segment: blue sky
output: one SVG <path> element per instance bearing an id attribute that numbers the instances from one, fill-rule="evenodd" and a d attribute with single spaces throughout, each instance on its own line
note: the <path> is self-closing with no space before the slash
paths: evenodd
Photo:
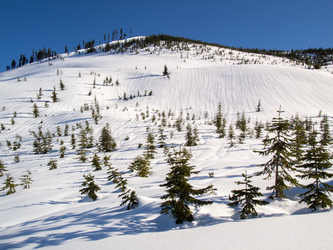
<path id="1" fill-rule="evenodd" d="M 154 0 L 125 0 L 121 1 L 107 0 L 80 0 L 1 0 L 0 11 L 0 25 L 1 33 L 0 46 L 1 50 L 0 65 L 0 72 L 4 71 L 13 59 L 18 60 L 21 53 L 30 58 L 33 49 L 37 50 L 44 47 L 50 48 L 58 53 L 63 53 L 66 45 L 71 52 L 74 46 L 94 38 L 97 43 L 104 41 L 104 34 L 110 33 L 110 37 L 113 30 L 122 28 L 128 35 L 131 28 L 133 32 L 133 36 L 157 34 L 162 33 L 231 46 L 240 47 L 290 50 L 295 49 L 306 49 L 310 47 L 320 47 L 324 48 L 333 47 L 333 34 L 332 30 L 333 18 L 333 0 L 327 0 L 281 0 L 277 1 L 267 0 L 190 0 L 166 0 L 162 1 Z"/>

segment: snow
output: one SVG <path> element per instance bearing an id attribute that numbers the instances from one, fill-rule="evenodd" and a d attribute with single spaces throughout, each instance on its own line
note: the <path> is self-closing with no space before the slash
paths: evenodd
<path id="1" fill-rule="evenodd" d="M 227 207 L 229 193 L 238 187 L 234 182 L 242 179 L 241 173 L 253 174 L 266 159 L 253 152 L 263 147 L 260 139 L 247 138 L 244 144 L 236 144 L 230 148 L 228 140 L 219 138 L 213 125 L 207 124 L 212 120 L 220 101 L 229 124 L 236 121 L 237 112 L 244 113 L 251 121 L 252 127 L 256 119 L 266 122 L 272 119 L 280 105 L 285 112 L 282 116 L 289 118 L 297 113 L 302 117 L 310 117 L 315 121 L 320 121 L 318 115 L 320 111 L 331 119 L 333 114 L 333 75 L 328 71 L 315 71 L 281 58 L 251 54 L 205 46 L 191 46 L 189 51 L 162 49 L 153 46 L 138 53 L 108 53 L 98 52 L 92 55 L 78 54 L 62 55 L 65 60 L 42 61 L 0 74 L 0 122 L 7 128 L 0 133 L 0 158 L 16 181 L 29 169 L 32 173 L 33 182 L 30 189 L 17 188 L 17 192 L 7 196 L 4 191 L 0 191 L 0 249 L 32 249 L 36 248 L 61 249 L 121 248 L 126 249 L 324 249 L 331 249 L 333 211 L 325 210 L 313 213 L 303 204 L 299 204 L 297 194 L 302 191 L 296 188 L 287 192 L 289 199 L 273 200 L 267 199 L 270 194 L 265 188 L 273 183 L 253 176 L 253 184 L 260 187 L 269 205 L 257 208 L 259 218 L 239 220 L 239 210 Z M 190 179 L 193 187 L 204 187 L 212 183 L 217 190 L 215 195 L 206 195 L 200 198 L 215 201 L 212 205 L 193 209 L 195 221 L 177 226 L 171 216 L 160 215 L 161 196 L 165 193 L 161 186 L 169 169 L 162 150 L 158 148 L 156 158 L 152 162 L 153 175 L 148 178 L 141 178 L 130 174 L 127 168 L 134 158 L 142 153 L 143 149 L 138 147 L 139 143 L 145 144 L 148 126 L 157 135 L 160 122 L 157 115 L 163 111 L 168 114 L 169 110 L 175 115 L 167 120 L 173 123 L 182 110 L 183 117 L 195 115 L 195 124 L 199 130 L 200 145 L 190 148 L 193 155 L 191 162 L 201 172 Z M 109 121 L 118 149 L 110 153 L 112 166 L 124 172 L 130 188 L 137 192 L 141 206 L 128 212 L 125 206 L 119 207 L 121 202 L 114 184 L 107 181 L 106 167 L 99 171 L 92 171 L 91 162 L 81 163 L 77 160 L 76 151 L 70 148 L 70 133 L 79 134 L 79 129 L 72 130 L 78 122 L 85 126 L 86 119 L 93 127 L 96 140 L 103 126 Z M 63 130 L 66 124 L 70 125 L 69 136 L 53 137 L 53 150 L 45 155 L 35 155 L 32 151 L 33 136 L 29 133 L 42 125 L 42 131 L 56 133 L 57 125 Z M 95 202 L 79 193 L 84 175 L 91 171 L 101 189 Z M 174 128 L 164 127 L 168 146 L 184 144 L 185 127 L 179 133 Z M 95 96 L 100 106 L 102 118 L 96 126 L 89 111 L 80 112 L 80 106 L 93 104 Z M 8 149 L 6 141 L 14 142 L 16 134 L 22 136 L 22 147 L 16 151 Z M 49 170 L 47 164 L 50 158 L 58 159 L 58 170 Z M 103 86 L 103 80 L 111 75 L 113 84 L 118 79 L 120 86 Z M 33 118 L 31 99 L 38 105 L 41 117 Z M 60 139 L 67 148 L 65 158 L 59 159 Z M 137 95 L 138 90 L 142 96 L 126 101 L 118 99 L 126 92 L 127 96 Z M 51 95 L 55 85 L 60 102 L 51 103 Z M 169 68 L 170 78 L 161 75 L 165 64 Z M 149 117 L 142 121 L 141 112 L 146 113 L 148 107 Z M 262 112 L 254 112 L 260 99 Z M 65 85 L 65 90 L 59 91 L 60 78 Z M 19 163 L 12 162 L 16 153 L 21 158 Z M 36 95 L 41 87 L 43 95 L 38 101 Z M 16 110 L 15 124 L 11 126 L 11 119 Z M 145 90 L 154 93 L 150 96 L 143 96 Z M 158 123 L 150 122 L 154 113 Z M 207 177 L 209 172 L 214 172 L 214 178 Z M 49 108 L 44 107 L 45 101 L 49 101 Z M 95 150 L 91 150 L 89 156 L 90 160 Z M 203 118 L 207 111 L 209 119 Z M 175 137 L 169 138 L 171 130 Z M 96 88 L 92 87 L 96 78 Z M 244 64 L 246 58 L 250 63 Z M 0 182 L 6 179 L 2 176 Z"/>

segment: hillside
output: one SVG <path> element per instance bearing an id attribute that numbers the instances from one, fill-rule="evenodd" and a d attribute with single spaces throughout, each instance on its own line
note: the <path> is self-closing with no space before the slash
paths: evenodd
<path id="1" fill-rule="evenodd" d="M 256 139 L 248 133 L 244 144 L 237 144 L 230 148 L 228 138 L 219 138 L 212 123 L 220 101 L 228 124 L 236 122 L 237 113 L 245 114 L 252 129 L 257 119 L 265 124 L 275 118 L 280 105 L 285 112 L 282 117 L 289 119 L 297 114 L 303 119 L 310 118 L 319 125 L 322 118 L 318 114 L 326 114 L 331 124 L 333 112 L 333 69 L 309 70 L 306 65 L 299 64 L 284 58 L 243 52 L 201 44 L 179 42 L 156 44 L 141 48 L 134 43 L 124 52 L 122 43 L 114 42 L 109 52 L 100 51 L 105 45 L 97 46 L 95 53 L 87 54 L 85 50 L 61 55 L 56 59 L 43 61 L 0 73 L 0 123 L 4 128 L 0 134 L 0 158 L 17 183 L 29 169 L 33 180 L 30 189 L 16 188 L 17 192 L 8 196 L 4 190 L 0 194 L 0 249 L 26 248 L 71 248 L 89 249 L 94 245 L 99 248 L 108 247 L 150 249 L 169 249 L 182 247 L 186 249 L 219 248 L 227 249 L 244 248 L 252 249 L 317 248 L 328 249 L 332 242 L 330 224 L 333 218 L 331 211 L 311 212 L 304 203 L 298 204 L 300 190 L 295 188 L 288 192 L 288 199 L 269 200 L 266 186 L 271 185 L 273 180 L 268 181 L 259 176 L 252 179 L 260 188 L 269 205 L 257 208 L 259 218 L 240 221 L 238 211 L 227 206 L 231 190 L 238 188 L 234 181 L 240 181 L 243 173 L 253 174 L 259 170 L 258 164 L 264 163 L 269 157 L 262 157 L 252 151 L 263 149 L 262 138 Z M 204 187 L 212 183 L 217 190 L 215 195 L 204 195 L 201 199 L 215 201 L 212 205 L 193 209 L 195 220 L 178 226 L 170 215 L 160 215 L 161 196 L 166 192 L 161 186 L 170 168 L 160 147 L 151 163 L 153 174 L 146 179 L 130 174 L 128 167 L 135 158 L 143 153 L 144 148 L 137 145 L 146 143 L 147 127 L 154 133 L 157 147 L 162 111 L 167 115 L 167 124 L 164 128 L 167 146 L 184 145 L 187 123 L 197 127 L 200 141 L 198 146 L 189 147 L 193 155 L 191 162 L 200 173 L 189 180 L 194 187 Z M 79 140 L 80 124 L 85 128 L 87 120 L 92 129 L 94 138 L 97 142 L 102 129 L 108 122 L 117 145 L 117 150 L 109 153 L 111 165 L 123 172 L 130 188 L 136 191 L 140 204 L 138 208 L 127 211 L 125 206 L 119 207 L 121 200 L 113 182 L 107 180 L 107 168 L 94 172 L 90 161 L 98 148 L 94 147 L 88 150 L 89 161 L 85 163 L 78 161 L 77 151 L 71 147 L 71 134 Z M 52 150 L 46 154 L 33 154 L 33 132 L 37 132 L 40 125 L 43 133 L 50 132 L 52 136 Z M 96 183 L 101 187 L 95 202 L 79 192 L 84 179 L 82 175 L 90 172 L 95 176 Z M 185 122 L 182 131 L 178 132 L 173 126 L 181 114 Z M 50 170 L 47 164 L 51 158 L 58 160 L 58 169 Z M 100 112 L 96 125 L 91 110 L 98 104 Z M 61 142 L 66 146 L 65 157 L 59 159 Z M 35 119 L 33 112 L 33 104 L 38 106 L 39 116 Z M 59 100 L 53 103 L 51 98 L 55 88 Z M 165 64 L 170 74 L 168 78 L 162 75 Z M 16 143 L 22 144 L 18 150 L 10 148 Z M 60 78 L 65 86 L 64 91 L 59 88 Z M 63 135 L 67 124 L 69 128 L 68 136 Z M 13 159 L 18 154 L 20 162 L 15 163 Z M 314 231 L 312 238 L 307 236 L 309 231 Z M 261 111 L 256 112 L 259 100 Z M 2 185 L 5 179 L 5 174 L 0 180 Z M 215 178 L 208 178 L 213 171 Z M 104 153 L 98 153 L 103 159 Z"/>

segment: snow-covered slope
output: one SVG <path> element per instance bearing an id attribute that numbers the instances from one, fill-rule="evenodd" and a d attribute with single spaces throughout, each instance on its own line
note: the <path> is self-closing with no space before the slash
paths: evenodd
<path id="1" fill-rule="evenodd" d="M 244 113 L 253 126 L 256 119 L 266 122 L 272 119 L 280 105 L 285 112 L 283 117 L 289 118 L 297 113 L 302 117 L 308 116 L 319 122 L 318 113 L 327 114 L 330 119 L 333 114 L 333 75 L 328 71 L 313 71 L 284 59 L 245 53 L 200 45 L 191 45 L 183 51 L 176 45 L 168 49 L 154 46 L 136 51 L 123 53 L 103 52 L 87 55 L 82 50 L 80 54 L 63 55 L 61 59 L 32 64 L 0 74 L 0 123 L 6 127 L 0 134 L 0 158 L 17 183 L 26 170 L 30 170 L 34 181 L 30 189 L 17 188 L 17 192 L 10 195 L 0 194 L 0 248 L 71 248 L 90 249 L 94 245 L 100 248 L 121 247 L 127 249 L 148 249 L 203 248 L 246 249 L 317 248 L 328 249 L 333 242 L 329 225 L 333 218 L 331 211 L 311 214 L 304 204 L 299 204 L 296 195 L 301 191 L 296 189 L 289 191 L 287 200 L 276 200 L 264 207 L 257 207 L 260 218 L 240 221 L 238 211 L 227 207 L 228 196 L 237 186 L 234 182 L 242 179 L 241 174 L 246 171 L 251 174 L 259 170 L 256 165 L 266 161 L 252 150 L 263 148 L 261 141 L 248 137 L 244 144 L 237 144 L 230 149 L 227 138 L 219 139 L 211 122 L 221 101 L 228 123 L 235 123 L 237 112 Z M 140 143 L 145 144 L 148 126 L 157 136 L 160 123 L 160 113 L 170 114 L 168 123 L 173 124 L 176 118 L 182 113 L 184 120 L 189 113 L 190 120 L 185 122 L 197 125 L 201 145 L 191 148 L 193 156 L 191 162 L 201 173 L 191 178 L 191 183 L 196 187 L 204 187 L 211 183 L 217 188 L 216 194 L 200 198 L 214 200 L 213 205 L 200 208 L 193 208 L 195 221 L 177 226 L 171 216 L 160 215 L 160 197 L 165 193 L 161 185 L 169 168 L 160 148 L 151 165 L 154 172 L 148 179 L 130 175 L 127 168 L 134 158 L 142 153 L 143 149 L 137 147 Z M 90 162 L 82 163 L 77 160 L 76 150 L 70 148 L 70 134 L 79 135 L 78 123 L 85 125 L 87 120 L 93 128 L 95 139 L 98 140 L 101 129 L 108 121 L 118 147 L 115 152 L 109 153 L 112 165 L 125 173 L 129 187 L 137 192 L 141 206 L 128 212 L 125 207 L 118 207 L 121 202 L 114 184 L 107 181 L 106 169 L 94 172 Z M 44 155 L 33 155 L 33 137 L 29 131 L 37 131 L 39 126 L 55 134 L 52 151 Z M 84 174 L 90 172 L 95 175 L 96 183 L 102 188 L 94 202 L 79 193 Z M 180 145 L 184 143 L 185 125 L 181 133 L 168 126 L 164 128 L 167 145 Z M 91 116 L 91 111 L 81 111 L 83 106 L 94 105 L 95 100 L 99 103 L 102 117 L 96 125 Z M 260 177 L 254 177 L 253 182 L 260 187 L 266 199 L 270 193 L 264 189 L 272 183 Z M 7 142 L 18 141 L 17 135 L 22 137 L 21 148 L 15 151 L 7 147 Z M 65 158 L 58 158 L 61 139 L 67 148 Z M 58 169 L 50 170 L 47 164 L 51 157 L 58 160 Z M 68 136 L 57 136 L 57 126 L 63 131 L 67 123 L 70 129 Z M 37 118 L 32 117 L 33 103 L 37 104 L 40 114 Z M 59 101 L 52 104 L 51 96 L 55 86 Z M 169 78 L 162 75 L 165 64 L 170 72 Z M 60 78 L 66 88 L 61 92 L 59 86 Z M 112 79 L 112 84 L 102 84 L 107 77 Z M 261 112 L 255 112 L 259 100 L 261 104 Z M 125 92 L 128 98 L 131 94 L 134 99 L 122 100 Z M 19 155 L 20 163 L 13 162 L 15 155 Z M 38 101 L 37 96 L 41 88 L 43 96 Z M 90 159 L 97 148 L 92 148 L 89 154 Z M 214 178 L 207 178 L 210 172 L 214 172 Z M 150 115 L 142 120 L 142 112 Z M 4 176 L 0 178 L 1 184 L 5 180 Z"/>

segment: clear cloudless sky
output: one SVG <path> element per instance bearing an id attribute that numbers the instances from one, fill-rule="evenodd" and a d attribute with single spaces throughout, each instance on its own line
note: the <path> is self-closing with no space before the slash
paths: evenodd
<path id="1" fill-rule="evenodd" d="M 63 53 L 66 45 L 71 52 L 74 46 L 94 38 L 97 44 L 104 41 L 104 34 L 110 33 L 110 39 L 113 30 L 122 28 L 128 36 L 131 28 L 133 36 L 149 35 L 162 33 L 231 46 L 238 47 L 290 50 L 294 49 L 321 48 L 333 48 L 333 0 L 201 0 L 125 0 L 121 1 L 105 0 L 1 0 L 0 7 L 0 72 L 4 71 L 14 58 L 17 63 L 21 54 L 25 54 L 29 60 L 33 49 L 38 50 L 44 47 L 49 48 L 58 53 Z"/>

